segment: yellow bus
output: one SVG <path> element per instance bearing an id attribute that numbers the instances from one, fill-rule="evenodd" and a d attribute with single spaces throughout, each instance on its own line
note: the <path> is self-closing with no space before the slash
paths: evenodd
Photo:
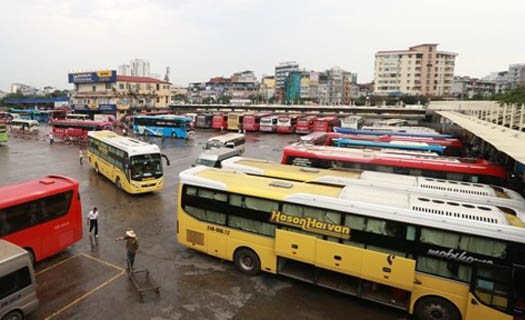
<path id="1" fill-rule="evenodd" d="M 95 172 L 103 175 L 116 184 L 118 188 L 132 194 L 149 192 L 161 190 L 164 185 L 164 176 L 161 157 L 165 157 L 168 167 L 170 164 L 168 159 L 165 155 L 161 154 L 158 146 L 127 137 L 120 136 L 111 131 L 105 130 L 101 131 L 92 131 L 88 132 L 88 160 L 90 165 L 94 168 Z"/>
<path id="2" fill-rule="evenodd" d="M 233 130 L 237 131 L 243 129 L 242 127 L 244 116 L 251 113 L 241 112 L 229 112 L 228 115 L 228 120 L 227 129 L 229 130 Z"/>
<path id="3" fill-rule="evenodd" d="M 179 244 L 233 262 L 239 270 L 251 276 L 262 271 L 286 276 L 405 310 L 420 320 L 457 319 L 477 320 L 481 319 L 500 320 L 522 319 L 525 309 L 525 229 L 511 225 L 506 216 L 474 207 L 459 207 L 442 214 L 430 213 L 425 200 L 418 200 L 417 206 L 406 209 L 388 205 L 387 194 L 380 192 L 359 196 L 361 201 L 355 199 L 356 194 L 350 186 L 320 185 L 256 176 L 213 168 L 197 167 L 180 172 L 177 237 Z M 370 199 L 382 199 L 381 205 L 362 201 L 365 196 Z M 481 217 L 491 217 L 491 222 L 482 222 Z"/>

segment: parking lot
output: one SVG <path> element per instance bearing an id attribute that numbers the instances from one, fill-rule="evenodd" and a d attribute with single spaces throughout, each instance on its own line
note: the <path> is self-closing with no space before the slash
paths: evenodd
<path id="1" fill-rule="evenodd" d="M 100 213 L 98 246 L 89 236 L 85 227 L 83 239 L 61 254 L 37 264 L 36 268 L 40 308 L 28 319 L 275 319 L 285 317 L 291 319 L 404 319 L 409 317 L 403 312 L 283 277 L 270 274 L 261 274 L 255 277 L 248 277 L 237 271 L 232 264 L 188 249 L 176 243 L 176 210 L 178 173 L 192 165 L 209 136 L 221 134 L 208 130 L 198 130 L 193 138 L 186 140 L 152 139 L 170 159 L 171 167 L 165 167 L 165 188 L 161 192 L 143 195 L 129 195 L 117 189 L 112 182 L 94 173 L 85 160 L 83 166 L 79 165 L 78 154 L 79 146 L 59 143 L 51 145 L 43 139 L 12 137 L 8 143 L 0 146 L 0 168 L 1 186 L 50 174 L 63 174 L 79 180 L 84 220 L 92 207 L 97 206 Z M 125 243 L 113 241 L 129 228 L 134 229 L 138 236 L 140 247 L 136 260 L 136 268 L 148 267 L 151 275 L 161 286 L 159 297 L 153 293 L 146 295 L 143 303 L 139 302 L 138 295 L 125 270 Z M 284 146 L 297 140 L 296 135 L 258 134 L 247 134 L 246 156 L 279 161 Z M 50 128 L 43 126 L 41 136 Z"/>

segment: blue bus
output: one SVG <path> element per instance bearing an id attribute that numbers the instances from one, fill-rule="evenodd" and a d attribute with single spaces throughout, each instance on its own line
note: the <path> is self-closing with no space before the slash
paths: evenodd
<path id="1" fill-rule="evenodd" d="M 192 117 L 168 115 L 153 116 L 141 115 L 135 115 L 133 118 L 133 130 L 135 134 L 143 135 L 164 137 L 187 138 L 194 132 L 191 126 Z"/>
<path id="2" fill-rule="evenodd" d="M 384 135 L 407 136 L 419 137 L 436 138 L 454 138 L 454 135 L 436 133 L 432 132 L 422 132 L 406 130 L 401 130 L 397 129 L 398 130 L 382 129 L 378 130 L 374 129 L 354 129 L 348 128 L 334 127 L 334 131 L 338 133 L 347 134 L 353 134 L 376 135 Z M 391 128 L 396 129 L 396 127 Z"/>
<path id="3" fill-rule="evenodd" d="M 39 122 L 48 122 L 49 118 L 48 112 L 46 110 L 30 109 L 9 109 L 9 112 L 14 114 L 18 114 L 20 118 L 20 119 L 27 120 L 35 120 Z"/>
<path id="4" fill-rule="evenodd" d="M 334 140 L 337 147 L 364 148 L 390 148 L 406 150 L 412 150 L 434 152 L 441 155 L 445 153 L 445 147 L 439 145 L 417 142 L 401 141 L 381 142 L 361 140 L 346 139 L 342 138 L 339 138 Z"/>

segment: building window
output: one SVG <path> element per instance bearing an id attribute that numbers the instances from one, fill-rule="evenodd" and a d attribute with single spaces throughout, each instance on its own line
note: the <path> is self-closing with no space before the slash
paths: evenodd
<path id="1" fill-rule="evenodd" d="M 157 82 L 156 86 L 156 90 L 160 90 L 160 86 Z"/>
<path id="2" fill-rule="evenodd" d="M 106 83 L 105 86 L 106 89 L 111 89 L 112 88 L 112 84 L 110 83 Z"/>
<path id="3" fill-rule="evenodd" d="M 96 86 L 92 86 L 92 91 L 95 92 L 96 90 Z"/>
<path id="4" fill-rule="evenodd" d="M 122 83 L 119 84 L 119 89 L 123 90 L 124 88 L 124 84 Z"/>

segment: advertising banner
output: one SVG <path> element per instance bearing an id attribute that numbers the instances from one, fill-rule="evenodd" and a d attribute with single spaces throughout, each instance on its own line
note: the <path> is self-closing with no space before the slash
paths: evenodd
<path id="1" fill-rule="evenodd" d="M 101 70 L 103 71 L 90 72 L 76 73 L 72 73 L 68 74 L 68 83 L 86 83 L 109 82 L 116 82 L 117 75 L 115 70 Z"/>

